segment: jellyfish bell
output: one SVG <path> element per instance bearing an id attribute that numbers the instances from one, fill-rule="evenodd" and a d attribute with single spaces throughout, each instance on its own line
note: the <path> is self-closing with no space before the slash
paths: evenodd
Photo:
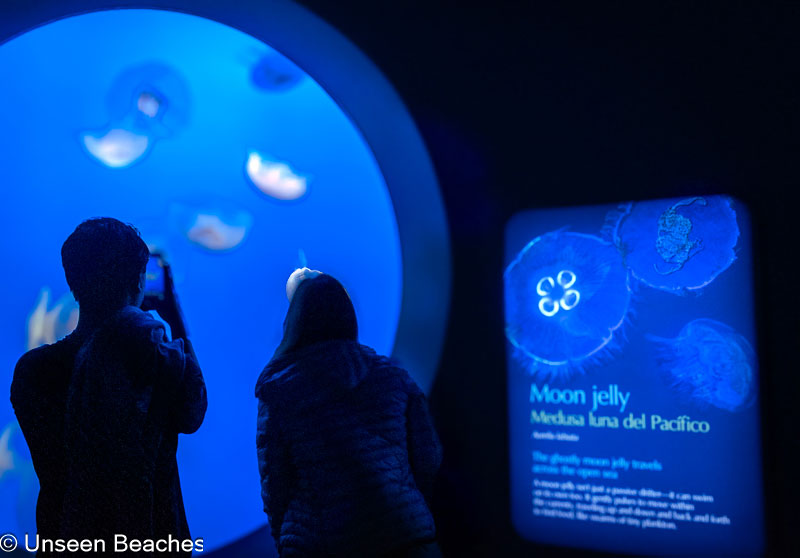
<path id="1" fill-rule="evenodd" d="M 187 240 L 196 245 L 213 252 L 222 252 L 231 250 L 241 245 L 248 235 L 253 223 L 253 216 L 247 211 L 237 207 L 233 204 L 218 200 L 216 203 L 208 203 L 198 206 L 175 203 L 170 206 L 168 218 L 173 228 Z"/>
<path id="2" fill-rule="evenodd" d="M 307 267 L 303 267 L 295 270 L 289 277 L 286 284 L 286 295 L 288 300 L 291 301 L 298 287 L 302 281 L 322 275 L 322 272 L 317 270 L 312 270 Z"/>
<path id="3" fill-rule="evenodd" d="M 246 163 L 246 173 L 249 179 L 258 192 L 271 198 L 284 201 L 295 200 L 305 195 L 307 190 L 307 178 L 296 174 L 287 163 L 268 158 L 256 151 L 249 151 Z"/>
<path id="4" fill-rule="evenodd" d="M 107 131 L 95 133 L 91 132 L 85 133 L 81 136 L 82 142 L 88 153 L 106 166 L 112 168 L 125 168 L 139 160 L 147 151 L 150 145 L 149 137 L 121 128 L 113 128 Z"/>
<path id="5" fill-rule="evenodd" d="M 187 232 L 187 238 L 193 242 L 213 251 L 229 250 L 239 245 L 242 241 L 246 233 L 246 227 L 231 225 L 225 222 L 217 215 L 211 214 L 200 213 L 196 215 L 194 222 Z"/>
<path id="6" fill-rule="evenodd" d="M 747 339 L 726 324 L 712 319 L 697 319 L 686 324 L 675 338 L 670 339 L 653 336 L 647 336 L 656 346 L 657 363 L 659 370 L 667 379 L 678 396 L 687 399 L 700 406 L 712 406 L 731 412 L 739 411 L 751 405 L 755 399 L 757 388 L 757 367 L 755 353 Z"/>
<path id="7" fill-rule="evenodd" d="M 735 261 L 735 249 L 740 234 L 735 211 L 731 199 L 724 196 L 698 196 L 690 198 L 657 200 L 633 203 L 623 208 L 613 231 L 614 240 L 633 276 L 640 282 L 650 287 L 669 292 L 680 294 L 704 288 Z"/>
<path id="8" fill-rule="evenodd" d="M 284 92 L 294 87 L 301 82 L 305 73 L 288 59 L 277 53 L 271 53 L 263 56 L 253 65 L 251 72 L 251 80 L 254 86 L 262 91 L 273 92 Z"/>
<path id="9" fill-rule="evenodd" d="M 535 238 L 523 248 L 507 268 L 504 275 L 506 295 L 506 335 L 519 357 L 527 362 L 533 372 L 548 374 L 566 373 L 587 368 L 613 348 L 615 332 L 621 327 L 628 312 L 631 294 L 628 284 L 628 275 L 619 253 L 612 243 L 592 235 L 563 231 L 554 231 Z"/>

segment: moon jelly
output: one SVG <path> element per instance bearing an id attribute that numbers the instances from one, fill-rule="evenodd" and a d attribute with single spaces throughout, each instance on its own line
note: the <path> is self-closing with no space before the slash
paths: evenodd
<path id="1" fill-rule="evenodd" d="M 627 313 L 631 295 L 622 258 L 613 244 L 595 236 L 575 232 L 556 231 L 537 237 L 525 246 L 507 268 L 504 275 L 506 294 L 506 336 L 518 351 L 520 357 L 530 359 L 533 372 L 553 373 L 571 368 L 584 368 L 589 357 L 598 357 L 601 350 L 608 349 L 615 332 L 622 324 Z"/>
<path id="2" fill-rule="evenodd" d="M 300 82 L 303 77 L 303 71 L 285 57 L 277 53 L 271 53 L 260 58 L 258 62 L 254 65 L 251 74 L 251 78 L 254 85 L 259 89 L 270 92 L 281 92 L 289 90 Z"/>
<path id="3" fill-rule="evenodd" d="M 680 199 L 672 199 L 632 203 L 625 207 L 614 231 L 614 239 L 634 277 L 650 287 L 675 293 L 701 289 L 710 283 L 735 260 L 735 248 L 739 235 L 736 214 L 729 198 L 722 196 L 705 196 Z"/>
<path id="4" fill-rule="evenodd" d="M 83 141 L 86 148 L 89 153 L 108 167 L 115 168 L 124 168 L 139 160 L 145 153 L 151 143 L 146 135 L 139 135 L 121 128 L 114 128 L 104 132 L 93 133 L 89 132 L 83 135 Z"/>
<path id="5" fill-rule="evenodd" d="M 246 165 L 246 173 L 258 192 L 271 198 L 285 201 L 298 199 L 307 193 L 307 179 L 295 173 L 289 165 L 283 162 L 270 159 L 255 151 L 249 151 Z"/>
<path id="6" fill-rule="evenodd" d="M 749 342 L 728 325 L 711 319 L 699 319 L 690 322 L 683 327 L 676 338 L 670 339 L 648 336 L 657 346 L 657 361 L 662 372 L 666 373 L 677 390 L 696 402 L 707 404 L 729 411 L 739 411 L 754 402 L 756 389 L 756 367 L 755 354 Z"/>
<path id="7" fill-rule="evenodd" d="M 81 140 L 88 153 L 104 165 L 113 168 L 125 168 L 142 159 L 158 139 L 173 135 L 187 125 L 190 104 L 188 88 L 183 78 L 173 69 L 158 62 L 128 68 L 116 77 L 107 94 L 107 108 L 112 120 L 104 129 L 81 133 Z"/>
<path id="8" fill-rule="evenodd" d="M 244 210 L 228 207 L 207 207 L 199 208 L 175 204 L 170 207 L 170 219 L 183 235 L 190 241 L 210 251 L 226 251 L 237 247 L 243 242 L 248 233 L 253 221 L 252 215 Z"/>

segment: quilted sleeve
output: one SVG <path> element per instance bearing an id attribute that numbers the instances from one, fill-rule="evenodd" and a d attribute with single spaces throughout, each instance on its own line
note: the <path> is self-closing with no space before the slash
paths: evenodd
<path id="1" fill-rule="evenodd" d="M 259 398 L 258 408 L 257 429 L 256 441 L 259 471 L 261 480 L 261 495 L 263 503 L 263 508 L 268 517 L 272 536 L 279 551 L 281 547 L 280 540 L 280 534 L 284 516 L 287 509 L 293 484 L 294 475 L 288 448 L 281 438 L 276 418 L 270 416 L 269 405 Z"/>

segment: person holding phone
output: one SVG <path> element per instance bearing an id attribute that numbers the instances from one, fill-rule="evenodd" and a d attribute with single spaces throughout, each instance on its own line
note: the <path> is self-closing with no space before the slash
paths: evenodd
<path id="1" fill-rule="evenodd" d="M 27 351 L 17 363 L 11 388 L 11 402 L 29 448 L 41 488 L 37 504 L 37 529 L 40 539 L 102 540 L 103 555 L 119 556 L 116 537 L 150 542 L 137 555 L 189 555 L 194 545 L 191 540 L 182 499 L 176 456 L 179 433 L 194 433 L 203 421 L 207 405 L 205 382 L 184 325 L 171 280 L 168 266 L 164 268 L 164 296 L 150 303 L 172 328 L 173 340 L 166 338 L 164 324 L 141 309 L 149 251 L 136 229 L 113 218 L 96 218 L 81 223 L 62 245 L 61 256 L 67 281 L 80 307 L 79 322 L 74 332 L 58 342 Z M 40 550 L 39 556 L 50 555 Z"/>

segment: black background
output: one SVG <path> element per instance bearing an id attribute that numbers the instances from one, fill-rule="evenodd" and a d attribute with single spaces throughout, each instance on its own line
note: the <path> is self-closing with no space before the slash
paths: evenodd
<path id="1" fill-rule="evenodd" d="M 752 212 L 767 495 L 767 530 L 771 557 L 800 556 L 796 531 L 800 505 L 799 428 L 798 290 L 800 223 L 796 190 L 800 185 L 798 132 L 800 101 L 800 3 L 657 2 L 599 3 L 300 0 L 302 4 L 337 28 L 371 58 L 400 93 L 425 139 L 438 174 L 450 226 L 454 277 L 449 325 L 440 370 L 429 401 L 445 448 L 445 461 L 436 494 L 435 510 L 443 549 L 448 556 L 568 556 L 588 554 L 540 547 L 522 541 L 511 529 L 509 510 L 506 375 L 502 306 L 503 229 L 508 218 L 521 209 L 727 192 L 745 202 Z M 60 10 L 70 2 L 6 0 L 0 4 L 0 27 L 13 24 L 14 18 L 27 19 L 32 10 Z M 165 1 L 159 3 L 207 14 L 246 2 Z M 88 0 L 80 5 L 143 7 L 147 2 Z M 248 9 L 269 9 L 269 2 L 250 2 Z"/>

